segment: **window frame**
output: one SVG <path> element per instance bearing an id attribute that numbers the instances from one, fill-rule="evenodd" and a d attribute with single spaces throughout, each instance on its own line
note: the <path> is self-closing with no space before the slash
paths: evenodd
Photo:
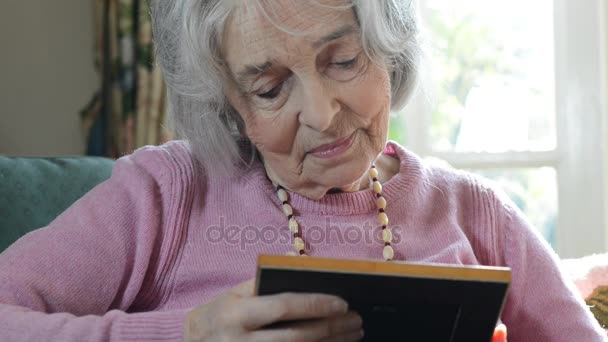
<path id="1" fill-rule="evenodd" d="M 555 248 L 561 258 L 572 258 L 607 251 L 608 243 L 608 119 L 607 113 L 608 77 L 608 4 L 601 0 L 581 0 L 574 2 L 567 0 L 553 0 L 555 67 L 555 96 L 557 145 L 555 150 L 543 152 L 530 151 L 497 153 L 442 152 L 433 150 L 430 143 L 431 112 L 429 102 L 420 92 L 414 96 L 404 112 L 406 122 L 407 148 L 424 157 L 435 157 L 445 160 L 454 167 L 472 169 L 553 167 L 557 172 L 558 212 Z"/>

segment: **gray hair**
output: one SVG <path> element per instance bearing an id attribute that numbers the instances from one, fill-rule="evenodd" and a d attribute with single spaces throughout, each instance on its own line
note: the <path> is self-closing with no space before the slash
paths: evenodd
<path id="1" fill-rule="evenodd" d="M 223 86 L 226 77 L 221 54 L 221 39 L 224 28 L 236 1 L 232 0 L 151 0 L 154 42 L 156 49 L 156 59 L 163 73 L 167 88 L 167 96 L 169 123 L 177 137 L 189 140 L 196 159 L 211 171 L 232 174 L 236 166 L 246 164 L 246 158 L 254 158 L 255 150 L 243 132 L 243 121 L 225 98 Z M 391 78 L 392 112 L 401 109 L 408 101 L 416 85 L 421 54 L 417 14 L 415 0 L 350 0 L 361 30 L 363 48 L 368 55 L 378 57 L 387 62 Z M 259 6 L 261 0 L 246 0 L 256 1 Z M 250 154 L 246 153 L 248 147 Z"/>

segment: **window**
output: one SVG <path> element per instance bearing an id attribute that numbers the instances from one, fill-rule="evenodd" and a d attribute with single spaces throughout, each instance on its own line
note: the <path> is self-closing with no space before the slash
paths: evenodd
<path id="1" fill-rule="evenodd" d="M 404 144 L 418 155 L 440 157 L 455 167 L 469 170 L 496 181 L 527 216 L 530 221 L 563 258 L 581 256 L 605 251 L 607 246 L 608 162 L 605 133 L 606 117 L 604 81 L 607 61 L 603 57 L 606 10 L 603 0 L 590 0 L 574 2 L 566 0 L 509 1 L 465 0 L 420 0 L 418 5 L 425 30 L 425 41 L 427 48 L 426 66 L 422 75 L 423 85 L 402 113 L 396 113 L 391 124 L 390 137 Z"/>

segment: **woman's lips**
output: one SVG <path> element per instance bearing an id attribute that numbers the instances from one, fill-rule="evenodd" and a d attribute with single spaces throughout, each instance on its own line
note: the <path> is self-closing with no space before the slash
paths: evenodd
<path id="1" fill-rule="evenodd" d="M 318 158 L 327 159 L 339 156 L 345 152 L 349 149 L 353 142 L 356 131 L 348 137 L 340 139 L 332 143 L 328 144 L 322 145 L 311 150 L 308 153 Z"/>

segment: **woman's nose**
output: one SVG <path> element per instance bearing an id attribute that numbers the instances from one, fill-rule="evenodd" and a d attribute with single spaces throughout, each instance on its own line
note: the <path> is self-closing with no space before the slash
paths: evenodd
<path id="1" fill-rule="evenodd" d="M 319 132 L 324 132 L 330 128 L 336 116 L 339 112 L 341 106 L 332 89 L 328 89 L 319 82 L 316 83 L 305 85 L 302 109 L 299 117 L 300 123 L 309 127 Z"/>

